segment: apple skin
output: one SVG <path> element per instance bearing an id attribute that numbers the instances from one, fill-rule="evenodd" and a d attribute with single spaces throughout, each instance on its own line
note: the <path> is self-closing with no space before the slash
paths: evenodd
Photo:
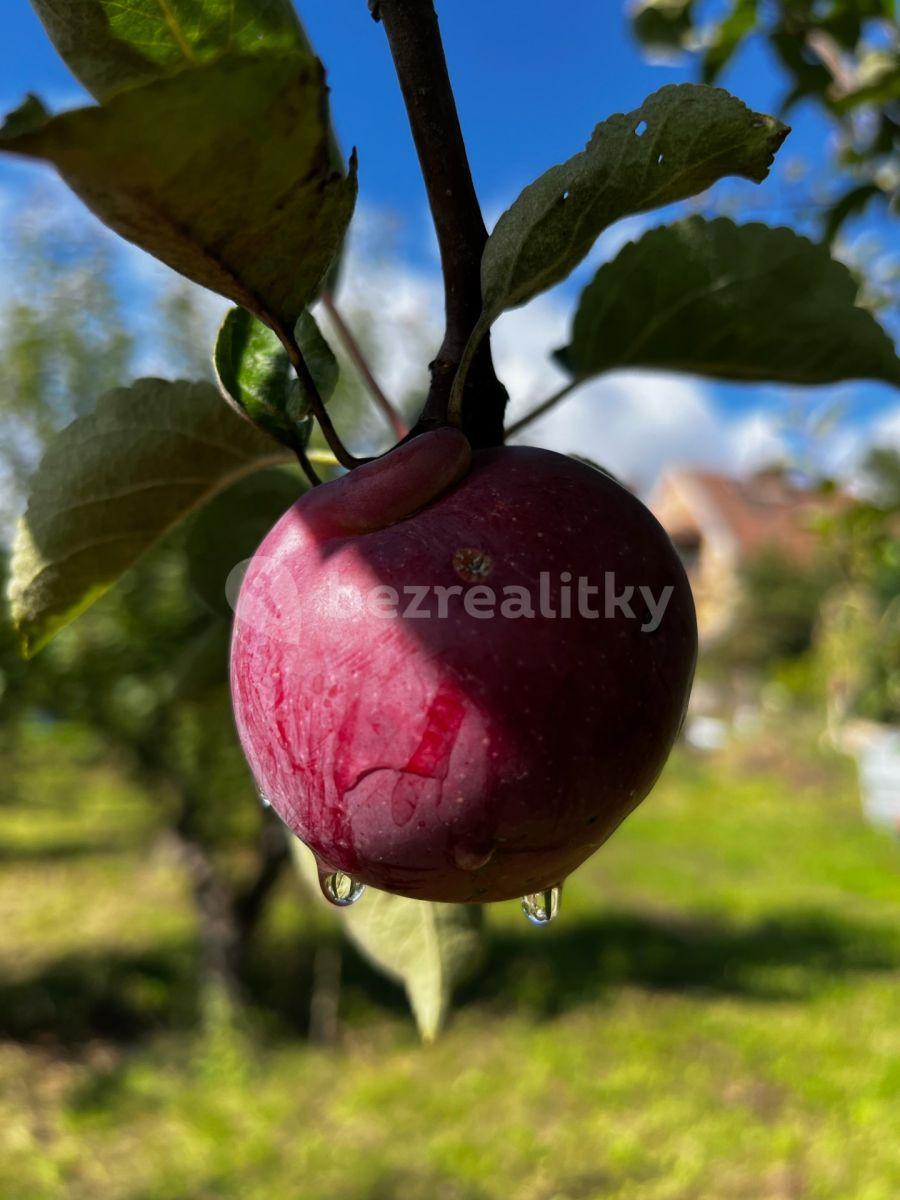
<path id="1" fill-rule="evenodd" d="M 576 460 L 545 450 L 513 446 L 481 451 L 471 457 L 462 435 L 448 429 L 421 436 L 382 459 L 307 494 L 277 522 L 252 560 L 238 600 L 232 647 L 232 691 L 238 733 L 259 788 L 288 827 L 314 851 L 322 869 L 341 870 L 376 888 L 419 899 L 459 902 L 496 901 L 533 893 L 561 882 L 602 844 L 653 787 L 683 721 L 696 659 L 698 633 L 690 587 L 672 544 L 649 510 L 609 476 Z M 616 587 L 646 585 L 657 598 L 667 585 L 675 588 L 657 631 L 642 632 L 643 617 L 583 618 L 573 599 L 573 618 L 481 618 L 467 614 L 459 597 L 449 599 L 447 618 L 382 617 L 345 599 L 383 585 L 402 593 L 405 586 L 489 584 L 502 600 L 505 585 L 527 586 L 537 607 L 540 572 L 552 580 L 551 601 L 558 611 L 559 576 L 565 570 L 602 588 L 591 604 L 603 611 L 603 572 L 615 572 Z M 431 592 L 421 607 L 437 612 Z"/>

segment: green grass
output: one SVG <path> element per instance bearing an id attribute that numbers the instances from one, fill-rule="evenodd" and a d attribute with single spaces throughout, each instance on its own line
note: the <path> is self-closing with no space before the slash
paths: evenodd
<path id="1" fill-rule="evenodd" d="M 253 1006 L 236 1020 L 213 1013 L 198 1021 L 195 926 L 182 878 L 160 838 L 153 799 L 127 787 L 103 758 L 59 730 L 31 744 L 11 802 L 0 807 L 0 1196 L 8 1200 L 505 1200 L 896 1200 L 900 1193 L 897 1115 L 900 1096 L 900 846 L 862 825 L 852 772 L 839 760 L 771 738 L 712 761 L 677 757 L 654 795 L 567 887 L 559 923 L 544 931 L 529 928 L 511 903 L 491 910 L 492 945 L 487 964 L 461 995 L 451 1026 L 435 1047 L 419 1047 L 401 995 L 345 949 L 340 1042 L 333 1048 L 310 1047 L 305 1038 L 315 947 L 336 934 L 285 882 L 254 965 Z"/>

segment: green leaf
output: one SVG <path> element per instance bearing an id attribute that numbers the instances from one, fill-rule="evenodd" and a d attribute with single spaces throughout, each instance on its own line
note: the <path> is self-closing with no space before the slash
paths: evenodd
<path id="1" fill-rule="evenodd" d="M 585 151 L 554 167 L 526 189 L 500 219 L 487 244 L 481 270 L 486 323 L 561 281 L 580 263 L 601 233 L 617 220 L 695 195 L 725 176 L 736 175 L 761 183 L 789 130 L 773 118 L 752 111 L 725 91 L 686 84 L 665 86 L 631 113 L 617 114 L 598 125 Z"/>
<path id="2" fill-rule="evenodd" d="M 758 15 L 758 0 L 732 0 L 731 8 L 714 28 L 712 39 L 703 56 L 702 69 L 702 76 L 705 83 L 713 83 L 718 78 L 742 43 L 756 27 Z"/>
<path id="3" fill-rule="evenodd" d="M 117 94 L 103 106 L 65 113 L 32 130 L 1 138 L 0 149 L 53 163 L 83 201 L 114 230 L 191 279 L 233 300 L 269 324 L 291 328 L 314 296 L 343 239 L 356 199 L 355 164 L 347 177 L 333 169 L 328 130 L 327 95 L 321 63 L 301 53 L 224 60 Z"/>
<path id="4" fill-rule="evenodd" d="M 276 50 L 311 50 L 310 44 L 290 0 L 127 0 L 30 0 L 53 43 L 73 73 L 101 101 L 123 88 L 141 85 L 183 67 L 196 66 L 230 53 L 255 53 Z"/>
<path id="5" fill-rule="evenodd" d="M 279 468 L 260 471 L 240 480 L 206 504 L 191 523 L 186 542 L 189 579 L 196 593 L 213 612 L 230 619 L 232 611 L 226 592 L 226 582 L 233 569 L 252 556 L 271 527 L 306 490 L 306 484 L 294 469 Z"/>
<path id="6" fill-rule="evenodd" d="M 339 378 L 339 366 L 336 358 L 312 314 L 308 310 L 303 312 L 295 327 L 295 338 L 302 355 L 306 362 L 321 397 L 324 401 L 329 400 L 335 392 Z M 300 382 L 296 380 L 300 395 L 289 398 L 289 406 L 296 405 L 292 410 L 295 415 L 305 415 L 309 412 L 310 400 Z"/>
<path id="7" fill-rule="evenodd" d="M 473 974 L 483 959 L 485 948 L 484 913 L 481 905 L 455 905 L 412 900 L 368 888 L 357 905 L 339 911 L 346 932 L 353 943 L 373 966 L 405 988 L 421 1037 L 426 1041 L 433 1041 L 443 1027 L 455 987 Z M 319 895 L 316 864 L 313 854 L 293 836 L 291 846 L 299 872 L 313 891 Z"/>
<path id="8" fill-rule="evenodd" d="M 287 452 L 230 409 L 211 384 L 146 379 L 102 397 L 93 412 L 74 421 L 49 443 L 34 481 L 27 509 L 16 536 L 10 572 L 11 611 L 26 654 L 34 654 L 58 631 L 103 594 L 139 557 L 193 510 L 246 474 L 288 459 Z"/>
<path id="9" fill-rule="evenodd" d="M 220 330 L 215 351 L 215 365 L 220 384 L 229 400 L 255 423 L 290 448 L 306 445 L 310 431 L 309 415 L 310 400 L 299 380 L 295 379 L 289 359 L 278 337 L 265 325 L 242 308 L 235 308 L 228 313 Z M 311 313 L 307 309 L 301 316 L 295 327 L 295 338 L 323 400 L 330 399 L 337 385 L 339 373 L 337 361 Z"/>
<path id="10" fill-rule="evenodd" d="M 651 49 L 672 51 L 681 49 L 692 29 L 694 14 L 694 0 L 642 0 L 632 12 L 632 26 L 636 37 L 643 45 Z"/>
<path id="11" fill-rule="evenodd" d="M 625 247 L 614 261 L 603 266 L 583 293 L 574 321 L 571 344 L 557 356 L 578 381 L 618 368 L 632 367 L 684 372 L 742 381 L 778 380 L 794 384 L 824 384 L 846 379 L 869 378 L 900 384 L 900 364 L 891 341 L 870 313 L 855 304 L 859 285 L 846 267 L 831 258 L 826 248 L 787 229 L 695 217 L 652 231 Z"/>

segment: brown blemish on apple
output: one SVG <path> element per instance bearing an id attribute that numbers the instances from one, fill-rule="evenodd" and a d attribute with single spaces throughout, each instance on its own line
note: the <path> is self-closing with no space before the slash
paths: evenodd
<path id="1" fill-rule="evenodd" d="M 453 567 L 457 574 L 466 582 L 475 583 L 481 582 L 488 577 L 493 569 L 493 561 L 490 555 L 483 551 L 471 548 L 461 548 L 453 555 Z"/>

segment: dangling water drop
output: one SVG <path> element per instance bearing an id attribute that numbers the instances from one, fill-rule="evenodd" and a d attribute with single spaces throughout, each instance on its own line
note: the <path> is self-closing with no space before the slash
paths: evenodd
<path id="1" fill-rule="evenodd" d="M 561 885 L 556 885 L 550 888 L 522 897 L 522 910 L 527 919 L 534 925 L 543 926 L 548 924 L 555 919 L 558 913 L 561 893 Z"/>
<path id="2" fill-rule="evenodd" d="M 366 890 L 366 886 L 343 871 L 326 871 L 320 870 L 319 875 L 320 886 L 325 899 L 334 906 L 342 908 L 350 906 L 358 902 Z"/>
<path id="3" fill-rule="evenodd" d="M 269 809 L 272 807 L 272 803 L 270 799 L 261 791 L 259 793 L 259 801 L 261 805 L 264 809 Z"/>

